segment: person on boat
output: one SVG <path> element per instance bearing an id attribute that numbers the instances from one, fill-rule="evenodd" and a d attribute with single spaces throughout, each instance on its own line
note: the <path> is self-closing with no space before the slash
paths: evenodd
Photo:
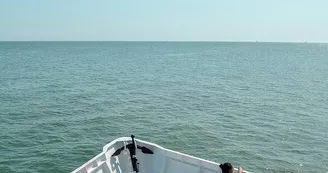
<path id="1" fill-rule="evenodd" d="M 219 165 L 222 171 L 222 173 L 233 173 L 234 171 L 234 169 L 231 163 L 227 162 Z M 238 169 L 238 173 L 243 173 L 243 170 L 240 166 Z"/>

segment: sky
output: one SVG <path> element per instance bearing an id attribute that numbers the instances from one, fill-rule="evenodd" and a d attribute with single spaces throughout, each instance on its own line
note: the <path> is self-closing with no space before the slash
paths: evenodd
<path id="1" fill-rule="evenodd" d="M 328 0 L 160 0 L 44 0 L 0 0 L 0 41 L 7 41 L 253 41 L 276 42 L 328 42 Z"/>

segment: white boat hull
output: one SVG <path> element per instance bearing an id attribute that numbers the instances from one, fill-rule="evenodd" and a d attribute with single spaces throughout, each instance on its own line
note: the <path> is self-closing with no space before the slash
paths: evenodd
<path id="1" fill-rule="evenodd" d="M 206 160 L 181 153 L 164 148 L 156 144 L 136 139 L 135 138 L 136 145 L 144 146 L 152 150 L 154 154 L 146 154 L 141 152 L 141 150 L 137 149 L 136 154 L 138 160 L 140 173 L 222 173 L 218 163 L 213 162 Z M 131 162 L 129 151 L 130 150 L 126 149 L 117 156 L 111 156 L 114 152 L 126 145 L 132 143 L 131 137 L 123 137 L 115 140 L 108 144 L 103 147 L 103 151 L 99 154 L 72 172 L 73 173 L 130 173 L 134 172 Z"/>

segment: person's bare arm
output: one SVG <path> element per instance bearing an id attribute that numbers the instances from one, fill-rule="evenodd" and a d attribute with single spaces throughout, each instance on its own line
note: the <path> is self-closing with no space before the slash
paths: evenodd
<path id="1" fill-rule="evenodd" d="M 243 173 L 243 171 L 242 167 L 238 167 L 238 173 Z"/>

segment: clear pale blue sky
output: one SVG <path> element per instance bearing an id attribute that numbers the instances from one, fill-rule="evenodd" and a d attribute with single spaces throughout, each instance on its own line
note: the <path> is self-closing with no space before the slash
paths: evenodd
<path id="1" fill-rule="evenodd" d="M 177 40 L 227 41 L 287 41 L 296 42 L 300 41 L 317 42 L 328 42 L 328 0 L 202 0 L 115 0 L 0 0 L 0 40 L 117 40 L 169 40 L 173 41 Z"/>

